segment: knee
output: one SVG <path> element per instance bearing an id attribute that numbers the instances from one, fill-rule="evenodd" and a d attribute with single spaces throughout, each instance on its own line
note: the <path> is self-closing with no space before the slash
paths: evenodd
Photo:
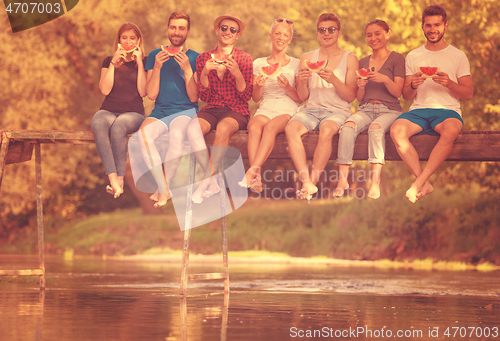
<path id="1" fill-rule="evenodd" d="M 369 129 L 368 131 L 368 135 L 374 137 L 380 137 L 384 135 L 384 132 L 380 126 L 381 125 L 376 124 L 372 124 Z"/>
<path id="2" fill-rule="evenodd" d="M 319 135 L 319 140 L 322 141 L 327 141 L 332 139 L 334 135 L 338 132 L 339 128 L 337 125 L 333 126 L 332 126 L 328 125 L 330 126 L 325 126 L 320 128 Z"/>
<path id="3" fill-rule="evenodd" d="M 296 121 L 291 121 L 293 122 L 289 122 L 285 127 L 285 133 L 287 137 L 292 137 L 292 138 L 300 135 L 299 132 L 300 127 L 300 123 Z"/>
<path id="4" fill-rule="evenodd" d="M 381 128 L 379 124 L 376 123 L 371 125 L 370 126 L 369 130 L 380 130 Z"/>
<path id="5" fill-rule="evenodd" d="M 259 136 L 262 134 L 263 128 L 261 125 L 253 123 L 254 124 L 249 124 L 247 127 L 248 134 L 254 135 L 255 136 Z"/>
<path id="6" fill-rule="evenodd" d="M 409 138 L 407 129 L 402 125 L 401 125 L 396 122 L 391 127 L 390 132 L 391 138 L 395 141 Z"/>

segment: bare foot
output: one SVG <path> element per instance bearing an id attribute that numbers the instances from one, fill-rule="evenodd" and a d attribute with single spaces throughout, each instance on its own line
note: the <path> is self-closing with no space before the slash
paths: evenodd
<path id="1" fill-rule="evenodd" d="M 376 199 L 380 198 L 380 184 L 375 182 L 372 182 L 372 184 L 367 196 L 372 199 Z"/>
<path id="2" fill-rule="evenodd" d="M 238 184 L 242 187 L 247 188 L 251 188 L 252 186 L 252 181 L 257 178 L 261 179 L 260 178 L 259 173 L 257 173 L 257 171 L 254 167 L 250 167 L 246 173 L 245 172 L 245 176 Z"/>
<path id="3" fill-rule="evenodd" d="M 196 192 L 193 192 L 191 200 L 194 201 L 192 202 L 198 204 L 202 203 L 203 199 L 205 198 L 204 194 L 206 191 L 210 183 L 210 178 L 208 178 L 203 180 L 195 191 Z"/>
<path id="4" fill-rule="evenodd" d="M 296 193 L 299 199 L 305 199 L 309 202 L 314 194 L 318 191 L 318 188 L 311 182 L 304 182 L 302 187 L 301 190 L 297 191 Z"/>
<path id="5" fill-rule="evenodd" d="M 335 190 L 334 191 L 333 195 L 335 198 L 339 198 L 343 197 L 345 191 L 349 189 L 349 185 L 347 182 L 343 183 L 339 181 Z"/>
<path id="6" fill-rule="evenodd" d="M 420 191 L 417 195 L 417 201 L 426 195 L 431 194 L 434 190 L 433 186 L 427 181 L 424 185 Z"/>
<path id="7" fill-rule="evenodd" d="M 410 202 L 414 203 L 418 200 L 417 195 L 420 191 L 420 190 L 414 182 L 406 192 L 406 196 Z"/>
<path id="8" fill-rule="evenodd" d="M 158 200 L 155 202 L 154 207 L 158 208 L 167 204 L 168 201 L 172 196 L 170 189 L 168 193 L 162 193 L 158 194 Z"/>
<path id="9" fill-rule="evenodd" d="M 106 187 L 106 192 L 114 196 L 114 198 L 118 198 L 124 191 L 122 186 L 120 186 L 114 187 L 113 185 L 109 185 L 107 186 Z"/>
<path id="10" fill-rule="evenodd" d="M 250 186 L 252 190 L 256 192 L 261 193 L 263 190 L 262 182 L 260 177 L 257 177 L 251 180 L 251 186 Z"/>
<path id="11" fill-rule="evenodd" d="M 156 192 L 150 196 L 150 200 L 155 201 L 153 202 L 157 202 L 159 200 L 159 196 L 158 192 Z"/>
<path id="12" fill-rule="evenodd" d="M 212 176 L 210 179 L 210 183 L 208 187 L 203 194 L 204 198 L 207 198 L 215 194 L 220 192 L 220 188 L 217 182 L 217 178 L 216 176 Z"/>

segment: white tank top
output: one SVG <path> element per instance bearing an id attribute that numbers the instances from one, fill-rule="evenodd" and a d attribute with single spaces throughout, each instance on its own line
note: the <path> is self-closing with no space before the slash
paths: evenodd
<path id="1" fill-rule="evenodd" d="M 300 107 L 298 111 L 314 108 L 322 108 L 332 112 L 344 112 L 349 115 L 351 114 L 351 104 L 340 96 L 336 90 L 333 84 L 327 82 L 320 77 L 314 72 L 308 81 L 309 89 L 309 96 L 306 104 Z M 338 65 L 334 71 L 334 73 L 345 85 L 345 81 L 347 69 L 347 61 L 350 51 L 346 51 Z M 311 62 L 317 62 L 319 55 L 319 49 L 313 51 Z"/>

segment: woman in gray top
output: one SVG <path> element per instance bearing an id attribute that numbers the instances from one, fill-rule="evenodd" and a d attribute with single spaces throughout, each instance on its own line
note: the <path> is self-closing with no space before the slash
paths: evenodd
<path id="1" fill-rule="evenodd" d="M 371 181 L 371 186 L 367 197 L 375 199 L 380 198 L 380 172 L 384 163 L 385 149 L 385 135 L 396 118 L 400 115 L 402 110 L 399 99 L 402 94 L 405 76 L 405 60 L 402 55 L 387 48 L 386 43 L 390 36 L 390 28 L 385 21 L 377 19 L 369 22 L 365 28 L 365 36 L 368 43 L 374 53 L 360 60 L 360 68 L 372 68 L 366 78 L 358 75 L 357 86 L 358 84 L 357 98 L 360 104 L 358 111 L 348 119 L 342 127 L 340 132 L 338 149 L 339 181 L 334 192 L 334 197 L 342 197 L 345 190 L 349 189 L 348 178 L 349 168 L 353 161 L 354 146 L 357 135 L 362 132 L 368 130 L 369 140 L 369 157 L 368 162 L 372 164 Z"/>

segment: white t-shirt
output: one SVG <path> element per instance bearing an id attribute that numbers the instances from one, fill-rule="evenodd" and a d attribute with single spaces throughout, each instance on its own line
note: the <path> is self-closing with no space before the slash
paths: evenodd
<path id="1" fill-rule="evenodd" d="M 430 51 L 422 46 L 408 53 L 406 60 L 406 76 L 410 76 L 418 72 L 420 67 L 439 67 L 439 71 L 447 73 L 450 79 L 455 82 L 461 77 L 470 75 L 470 64 L 464 52 L 450 45 L 444 49 L 439 51 Z M 428 108 L 438 108 L 451 110 L 455 111 L 462 116 L 459 99 L 455 96 L 445 87 L 436 83 L 429 78 L 424 81 L 418 88 L 417 93 L 409 110 Z"/>
<path id="2" fill-rule="evenodd" d="M 297 103 L 287 94 L 286 90 L 280 87 L 277 81 L 277 76 L 275 76 L 267 79 L 264 84 L 262 92 L 262 100 L 257 111 L 263 111 L 284 112 L 291 115 L 295 113 L 298 107 Z M 286 66 L 282 66 L 278 75 L 282 75 L 286 77 L 290 85 L 295 88 L 295 77 L 299 69 L 300 60 L 290 56 L 290 61 Z M 255 60 L 253 64 L 253 70 L 254 76 L 260 75 L 260 67 L 268 66 L 267 57 L 262 57 Z"/>

